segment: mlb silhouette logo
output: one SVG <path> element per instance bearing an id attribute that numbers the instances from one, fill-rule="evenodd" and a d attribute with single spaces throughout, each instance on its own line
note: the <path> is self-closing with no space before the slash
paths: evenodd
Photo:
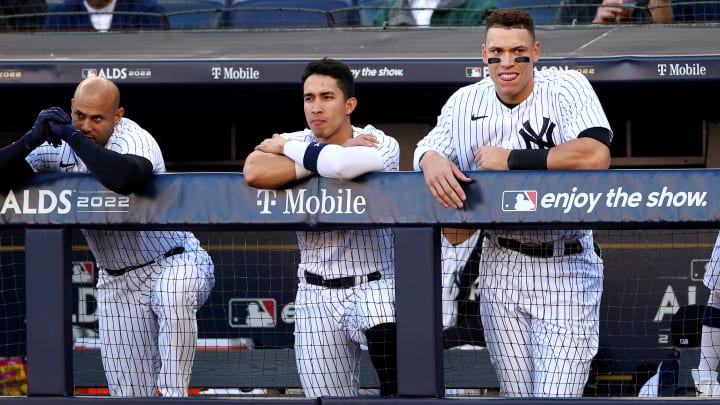
<path id="1" fill-rule="evenodd" d="M 537 191 L 533 190 L 515 190 L 513 191 L 504 191 L 502 197 L 502 211 L 517 212 L 534 212 L 537 208 Z"/>
<path id="2" fill-rule="evenodd" d="M 90 261 L 74 261 L 72 264 L 72 284 L 87 284 L 93 282 L 94 272 L 94 263 Z"/>
<path id="3" fill-rule="evenodd" d="M 465 73 L 466 77 L 484 77 L 483 67 L 466 67 L 466 71 Z"/>
<path id="4" fill-rule="evenodd" d="M 82 78 L 84 79 L 98 76 L 97 69 L 82 69 Z"/>
<path id="5" fill-rule="evenodd" d="M 246 299 L 238 298 L 229 299 L 229 323 L 230 327 L 239 328 L 274 328 L 276 325 L 276 301 L 271 298 L 250 298 Z"/>

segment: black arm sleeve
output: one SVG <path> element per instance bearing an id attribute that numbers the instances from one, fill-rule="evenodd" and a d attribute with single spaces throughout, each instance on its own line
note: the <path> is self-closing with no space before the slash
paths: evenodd
<path id="1" fill-rule="evenodd" d="M 101 147 L 81 134 L 75 134 L 70 139 L 69 144 L 86 165 L 91 173 L 107 188 L 119 194 L 127 195 L 142 190 L 152 173 L 152 163 L 144 157 L 130 154 L 121 154 Z"/>
<path id="2" fill-rule="evenodd" d="M 611 137 L 611 132 L 609 129 L 601 127 L 591 127 L 581 132 L 578 136 L 578 138 L 587 137 L 595 139 L 604 144 L 610 149 Z"/>
<path id="3" fill-rule="evenodd" d="M 27 162 L 25 158 L 30 152 L 23 142 L 16 142 L 0 149 L 0 193 L 8 190 L 14 186 L 31 178 L 35 174 L 31 167 Z"/>

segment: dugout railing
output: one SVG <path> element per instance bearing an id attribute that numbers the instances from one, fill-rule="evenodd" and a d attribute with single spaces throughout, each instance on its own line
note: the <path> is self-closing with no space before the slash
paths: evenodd
<path id="1" fill-rule="evenodd" d="M 314 177 L 282 190 L 259 190 L 246 186 L 241 173 L 194 173 L 157 175 L 144 192 L 123 199 L 102 187 L 91 175 L 38 175 L 33 181 L 2 194 L 1 225 L 5 228 L 25 227 L 28 396 L 10 400 L 26 403 L 67 401 L 95 403 L 103 398 L 74 396 L 69 272 L 71 265 L 71 229 L 78 227 L 277 230 L 316 229 L 344 227 L 392 226 L 396 233 L 396 305 L 398 324 L 398 373 L 400 398 L 384 400 L 370 397 L 341 399 L 289 399 L 308 403 L 407 402 L 437 401 L 443 397 L 444 382 L 439 289 L 439 226 L 498 228 L 559 228 L 626 229 L 683 228 L 714 229 L 720 225 L 720 170 L 691 169 L 683 170 L 638 170 L 469 173 L 474 181 L 465 187 L 468 197 L 464 210 L 443 209 L 428 192 L 421 172 L 375 173 L 348 182 Z M 520 211 L 507 204 L 519 191 L 532 198 L 536 208 Z M 190 398 L 183 403 L 205 403 L 216 399 Z M 142 403 L 143 399 L 121 399 L 127 403 Z M 267 403 L 269 399 L 234 399 Z M 171 399 L 157 399 L 153 403 L 177 402 Z M 467 401 L 487 401 L 479 397 Z M 516 403 L 528 401 L 506 400 Z"/>

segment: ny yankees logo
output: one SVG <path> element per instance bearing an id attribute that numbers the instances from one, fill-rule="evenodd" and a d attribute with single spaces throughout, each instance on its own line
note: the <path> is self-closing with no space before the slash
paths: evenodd
<path id="1" fill-rule="evenodd" d="M 549 117 L 543 117 L 543 125 L 538 134 L 537 135 L 530 125 L 530 121 L 526 121 L 523 125 L 523 128 L 519 130 L 519 133 L 525 141 L 526 149 L 532 149 L 532 144 L 538 145 L 538 149 L 548 149 L 555 146 L 552 136 L 554 129 L 556 125 L 550 121 Z"/>

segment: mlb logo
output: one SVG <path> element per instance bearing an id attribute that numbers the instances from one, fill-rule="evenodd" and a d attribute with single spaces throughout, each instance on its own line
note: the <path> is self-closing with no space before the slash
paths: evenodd
<path id="1" fill-rule="evenodd" d="M 82 73 L 81 74 L 83 79 L 94 77 L 98 76 L 97 71 L 97 69 L 82 69 Z"/>
<path id="2" fill-rule="evenodd" d="M 691 259 L 691 281 L 703 281 L 705 274 L 710 263 L 710 259 Z"/>
<path id="3" fill-rule="evenodd" d="M 76 261 L 72 263 L 72 284 L 87 284 L 93 282 L 94 268 L 94 263 L 90 261 Z"/>
<path id="4" fill-rule="evenodd" d="M 229 326 L 235 328 L 274 328 L 276 325 L 276 301 L 271 298 L 250 298 L 246 299 L 240 298 L 234 298 L 229 300 Z"/>
<path id="5" fill-rule="evenodd" d="M 466 77 L 484 77 L 483 74 L 483 68 L 481 67 L 466 67 Z"/>
<path id="6" fill-rule="evenodd" d="M 502 197 L 502 211 L 515 212 L 534 212 L 537 208 L 537 191 L 533 190 L 517 190 L 515 191 L 504 191 Z"/>

